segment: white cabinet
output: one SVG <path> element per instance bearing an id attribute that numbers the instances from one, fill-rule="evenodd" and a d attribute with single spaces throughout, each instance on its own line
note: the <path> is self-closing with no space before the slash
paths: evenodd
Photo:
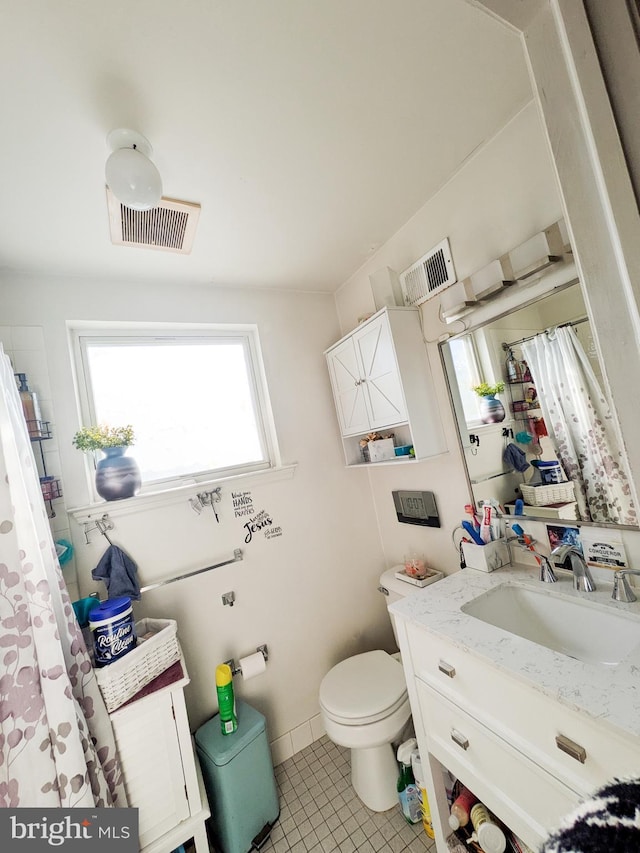
<path id="1" fill-rule="evenodd" d="M 139 808 L 139 847 L 145 853 L 169 853 L 189 839 L 193 837 L 197 853 L 208 853 L 205 822 L 210 813 L 194 751 L 188 724 L 183 689 L 189 679 L 185 677 L 111 713 L 111 719 L 122 768 L 129 806 Z"/>
<path id="2" fill-rule="evenodd" d="M 430 768 L 427 781 L 438 851 L 447 851 L 445 839 L 450 832 L 441 768 L 446 767 L 478 796 L 503 822 L 535 850 L 540 842 L 581 799 L 615 777 L 635 773 L 640 765 L 640 743 L 581 712 L 571 709 L 465 650 L 447 639 L 402 619 L 396 621 L 407 678 L 414 722 L 421 752 L 429 757 L 422 764 Z"/>
<path id="3" fill-rule="evenodd" d="M 416 459 L 426 458 L 445 451 L 446 447 L 433 387 L 431 372 L 421 330 L 418 308 L 386 308 L 378 312 L 325 352 L 347 464 L 352 465 L 362 463 L 359 440 L 372 431 L 394 431 L 397 444 L 413 444 Z M 397 457 L 402 465 L 410 461 L 409 457 Z"/>
<path id="4" fill-rule="evenodd" d="M 406 410 L 401 379 L 395 357 L 388 316 L 384 314 L 366 323 L 359 329 L 331 350 L 327 357 L 336 399 L 337 412 L 342 434 L 348 436 L 399 423 L 406 421 Z"/>

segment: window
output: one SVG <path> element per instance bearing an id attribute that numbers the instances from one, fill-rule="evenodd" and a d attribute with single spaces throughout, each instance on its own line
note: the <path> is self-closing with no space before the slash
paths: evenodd
<path id="1" fill-rule="evenodd" d="M 179 479 L 202 480 L 260 470 L 276 464 L 276 443 L 273 435 L 256 330 L 232 328 L 207 331 L 110 331 L 105 334 L 83 331 L 75 331 L 79 382 L 84 422 L 113 426 L 132 425 L 135 432 L 135 458 L 141 470 L 143 485 L 158 484 L 176 485 Z"/>
<path id="2" fill-rule="evenodd" d="M 465 336 L 460 338 L 452 339 L 449 343 L 451 355 L 455 370 L 455 374 L 458 378 L 458 385 L 465 418 L 468 425 L 481 423 L 480 400 L 477 394 L 473 391 L 473 387 L 479 385 L 482 380 L 478 357 L 471 336 Z"/>

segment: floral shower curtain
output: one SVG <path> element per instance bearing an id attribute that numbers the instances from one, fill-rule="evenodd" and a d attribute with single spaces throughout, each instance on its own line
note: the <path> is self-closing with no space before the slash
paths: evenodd
<path id="1" fill-rule="evenodd" d="M 613 423 L 611 411 L 587 357 L 572 325 L 545 331 L 522 344 L 523 352 L 532 374 L 546 425 L 566 474 L 576 484 L 576 499 L 581 520 L 637 525 L 636 512 L 632 501 L 628 477 Z"/>
<path id="2" fill-rule="evenodd" d="M 10 361 L 0 346 L 0 807 L 127 807 L 127 803 L 112 729 L 56 557 L 31 445 Z"/>

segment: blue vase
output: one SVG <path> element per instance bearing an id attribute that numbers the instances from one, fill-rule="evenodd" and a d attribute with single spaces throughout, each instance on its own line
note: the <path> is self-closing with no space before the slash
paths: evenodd
<path id="1" fill-rule="evenodd" d="M 481 413 L 481 419 L 484 424 L 498 423 L 502 422 L 506 417 L 506 413 L 503 404 L 494 396 L 486 396 L 482 398 L 480 407 Z"/>
<path id="2" fill-rule="evenodd" d="M 101 451 L 106 455 L 96 463 L 96 489 L 99 495 L 106 501 L 112 501 L 132 497 L 139 491 L 141 484 L 141 476 L 139 468 L 135 460 L 124 455 L 128 448 L 122 446 L 105 448 Z"/>

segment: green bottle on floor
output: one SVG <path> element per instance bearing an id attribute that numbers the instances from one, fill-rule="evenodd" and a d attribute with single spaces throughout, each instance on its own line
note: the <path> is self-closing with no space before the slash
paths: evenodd
<path id="1" fill-rule="evenodd" d="M 401 771 L 397 783 L 397 789 L 403 814 L 407 822 L 411 824 L 419 823 L 422 819 L 422 806 L 420 790 L 415 781 L 411 764 L 411 758 L 413 751 L 417 749 L 417 740 L 413 738 L 399 745 L 397 752 L 397 759 L 401 765 Z"/>

